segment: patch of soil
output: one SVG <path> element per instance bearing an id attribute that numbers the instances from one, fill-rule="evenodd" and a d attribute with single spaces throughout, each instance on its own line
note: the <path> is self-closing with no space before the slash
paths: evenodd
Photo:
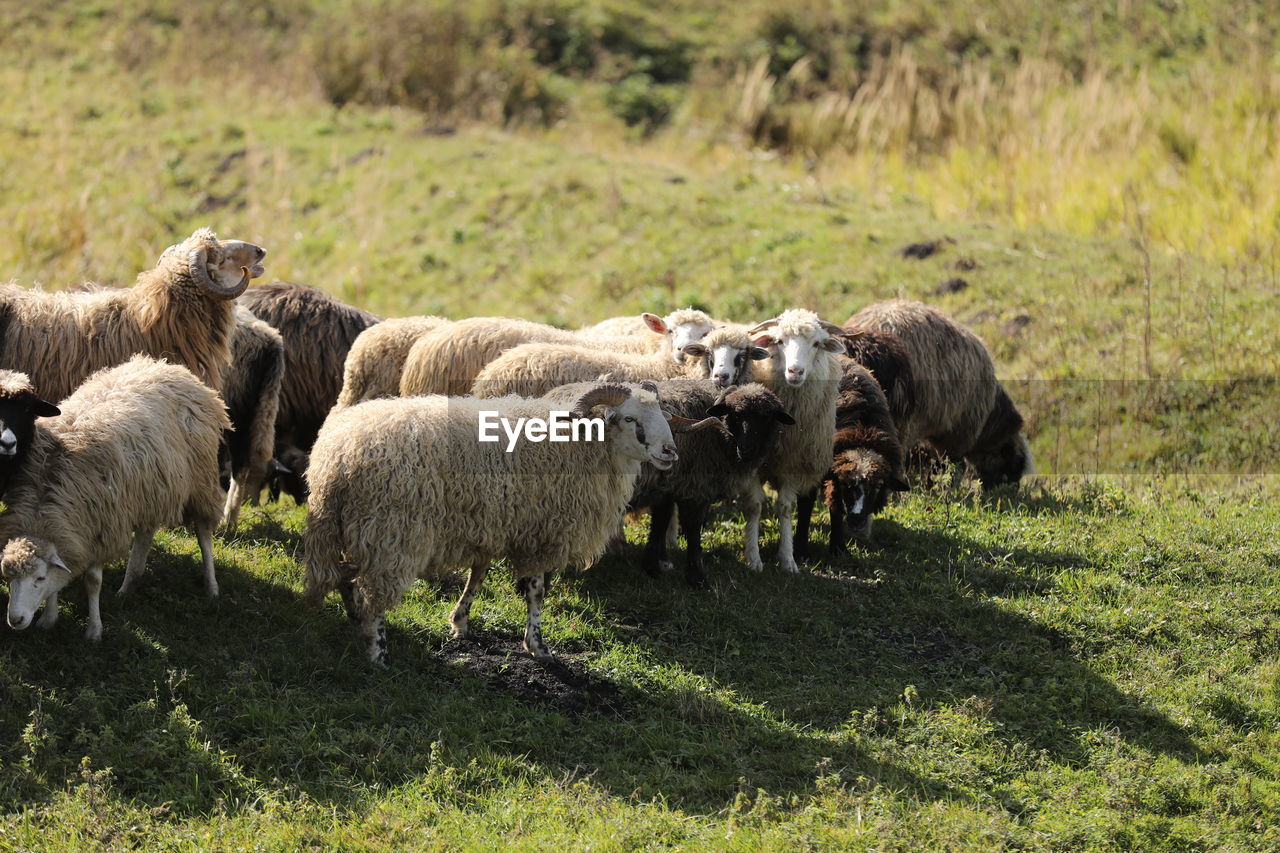
<path id="1" fill-rule="evenodd" d="M 978 262 L 973 257 L 961 257 L 954 264 L 955 269 L 962 272 L 975 270 L 978 266 Z"/>
<path id="2" fill-rule="evenodd" d="M 940 239 L 909 244 L 898 251 L 899 255 L 904 258 L 922 260 L 930 257 L 939 252 L 948 244 L 955 244 L 954 238 L 946 237 Z"/>
<path id="3" fill-rule="evenodd" d="M 961 277 L 953 277 L 939 284 L 935 289 L 935 294 L 939 295 L 943 295 L 961 292 L 969 287 L 969 282 Z"/>
<path id="4" fill-rule="evenodd" d="M 1032 317 L 1026 314 L 1018 314 L 1006 322 L 1002 328 L 1003 333 L 1008 336 L 1015 336 L 1021 334 L 1033 321 Z"/>
<path id="5" fill-rule="evenodd" d="M 547 663 L 538 661 L 525 652 L 519 643 L 480 632 L 474 632 L 469 639 L 452 639 L 441 648 L 437 656 L 447 664 L 455 664 L 484 679 L 494 688 L 511 694 L 524 701 L 551 706 L 575 714 L 591 711 L 623 716 L 625 709 L 619 688 L 611 682 L 593 674 L 580 661 L 559 657 Z"/>

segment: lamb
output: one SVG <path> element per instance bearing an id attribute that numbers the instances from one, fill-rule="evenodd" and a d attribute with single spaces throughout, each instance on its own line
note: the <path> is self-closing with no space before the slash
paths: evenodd
<path id="1" fill-rule="evenodd" d="M 702 566 L 701 532 L 711 505 L 751 494 L 758 488 L 759 467 L 775 446 L 782 428 L 796 423 L 773 393 L 758 383 L 719 389 L 712 381 L 669 380 L 656 384 L 665 410 L 693 426 L 675 433 L 679 460 L 667 473 L 645 466 L 629 502 L 632 509 L 651 508 L 650 529 L 641 567 L 653 577 L 670 566 L 665 533 L 673 511 L 678 507 L 680 522 L 687 541 L 686 581 L 693 588 L 704 588 L 707 582 Z M 571 397 L 584 386 L 565 386 L 548 395 L 549 400 Z M 716 429 L 701 429 L 711 418 Z"/>
<path id="2" fill-rule="evenodd" d="M 344 364 L 342 388 L 335 406 L 346 407 L 366 400 L 398 396 L 405 364 L 410 350 L 414 344 L 429 332 L 450 322 L 444 318 L 433 316 L 415 316 L 411 317 L 388 319 L 362 332 L 352 345 Z"/>
<path id="3" fill-rule="evenodd" d="M 891 491 L 905 491 L 908 487 L 903 477 L 903 455 L 884 392 L 868 370 L 851 359 L 841 356 L 840 360 L 843 373 L 839 383 L 831 467 L 824 478 L 826 502 L 830 510 L 831 523 L 829 549 L 832 555 L 847 554 L 844 525 L 849 523 L 855 536 L 864 541 L 870 537 L 873 516 L 883 510 Z M 795 554 L 806 557 L 810 523 L 816 495 L 816 490 L 799 496 L 799 517 L 795 539 Z"/>
<path id="4" fill-rule="evenodd" d="M 702 340 L 683 345 L 685 356 L 707 359 L 709 376 L 716 386 L 723 389 L 749 380 L 753 361 L 760 361 L 770 357 L 769 350 L 755 345 L 743 324 L 727 324 L 711 330 Z"/>
<path id="5" fill-rule="evenodd" d="M 913 374 L 914 410 L 898 425 L 899 437 L 905 451 L 926 440 L 951 460 L 970 462 L 985 490 L 1034 474 L 1034 464 L 1028 441 L 1022 433 L 1023 419 L 996 378 L 994 363 L 984 344 L 972 331 L 934 308 L 915 301 L 893 300 L 868 306 L 849 318 L 846 328 L 896 333 L 909 351 Z"/>
<path id="6" fill-rule="evenodd" d="M 523 648 L 541 660 L 552 656 L 540 633 L 544 572 L 572 566 L 586 568 L 599 557 L 621 520 L 643 462 L 668 470 L 678 456 L 655 390 L 606 382 L 590 388 L 569 410 L 575 424 L 593 414 L 603 420 L 586 424 L 596 441 L 517 441 L 508 453 L 505 438 L 500 442 L 478 441 L 481 411 L 495 412 L 510 425 L 522 418 L 549 419 L 558 406 L 546 400 L 513 398 L 486 400 L 432 396 L 368 401 L 335 412 L 325 424 L 313 449 L 305 549 L 307 602 L 317 606 L 332 589 L 339 589 L 349 616 L 356 621 L 372 662 L 388 664 L 385 615 L 417 577 L 437 577 L 455 568 L 468 567 L 471 574 L 450 619 L 455 637 L 467 637 L 470 605 L 492 562 L 507 557 L 528 606 Z"/>
<path id="7" fill-rule="evenodd" d="M 275 430 L 275 457 L 288 473 L 278 471 L 280 482 L 298 503 L 306 501 L 305 475 L 309 451 L 326 416 L 338 398 L 343 378 L 343 365 L 353 342 L 364 331 L 380 321 L 378 316 L 346 304 L 317 288 L 288 282 L 277 282 L 248 289 L 239 301 L 254 314 L 279 331 L 286 347 L 286 366 Z"/>
<path id="8" fill-rule="evenodd" d="M 521 345 L 507 351 L 484 367 L 477 375 L 471 391 L 476 397 L 499 397 L 513 395 L 528 397 L 541 396 L 562 385 L 589 381 L 602 377 L 624 382 L 653 381 L 679 378 L 706 378 L 706 359 L 698 358 L 678 364 L 663 350 L 647 354 L 622 353 L 588 347 L 549 343 L 531 343 Z"/>
<path id="9" fill-rule="evenodd" d="M 699 341 L 720 324 L 703 311 L 690 307 L 673 311 L 661 320 L 668 339 L 669 351 L 678 363 L 685 359 L 684 347 Z M 657 340 L 645 332 L 657 330 L 654 321 L 655 315 L 647 313 L 610 318 L 578 331 L 582 336 L 594 338 L 628 336 L 638 336 L 645 340 Z M 646 351 L 652 351 L 660 347 L 655 345 Z"/>
<path id="10" fill-rule="evenodd" d="M 652 314 L 642 315 L 649 330 L 649 335 L 602 336 L 597 334 L 575 332 L 518 319 L 486 317 L 458 321 L 428 334 L 414 345 L 406 361 L 400 389 L 401 396 L 428 394 L 464 395 L 469 392 L 482 369 L 507 351 L 520 345 L 538 343 L 585 347 L 612 352 L 644 355 L 666 351 L 666 357 L 678 364 L 684 360 L 666 349 L 664 339 L 652 333 L 666 335 L 668 340 L 684 340 L 694 333 L 688 319 L 682 312 L 675 312 L 681 321 L 679 326 L 668 325 L 667 320 Z"/>
<path id="11" fill-rule="evenodd" d="M 133 287 L 126 289 L 94 289 L 72 293 L 29 290 L 13 285 L 0 285 L 0 366 L 25 372 L 45 397 L 56 400 L 66 397 L 96 370 L 122 363 L 137 352 L 187 365 L 204 383 L 220 390 L 234 321 L 232 302 L 254 278 L 263 274 L 264 249 L 242 241 L 220 241 L 209 229 L 199 229 L 183 243 L 167 248 L 153 269 L 141 273 Z"/>
<path id="12" fill-rule="evenodd" d="M 37 426 L 27 465 L 9 488 L 7 511 L 0 516 L 0 541 L 8 542 L 0 556 L 0 574 L 9 581 L 8 625 L 19 631 L 29 626 L 42 603 L 41 628 L 51 627 L 58 617 L 57 598 L 63 587 L 83 574 L 89 601 L 88 640 L 98 641 L 102 634 L 99 601 L 103 565 L 130 554 L 122 594 L 141 576 L 155 531 L 180 521 L 194 525 L 202 554 L 206 586 L 210 596 L 218 595 L 210 535 L 221 518 L 224 495 L 219 485 L 218 448 L 222 432 L 231 426 L 220 397 L 185 367 L 137 355 L 123 364 L 94 373 L 76 392 L 61 402 L 62 416 Z"/>
<path id="13" fill-rule="evenodd" d="M 20 372 L 0 370 L 0 497 L 4 496 L 10 481 L 24 465 L 36 428 L 36 418 L 55 417 L 61 413 L 58 407 L 38 397 L 28 377 Z"/>
<path id="14" fill-rule="evenodd" d="M 748 330 L 757 345 L 770 348 L 772 358 L 757 363 L 754 371 L 759 381 L 776 394 L 796 422 L 796 427 L 783 433 L 775 450 L 761 466 L 761 480 L 772 485 L 778 493 L 776 506 L 779 523 L 779 564 L 786 572 L 799 572 L 793 551 L 792 518 L 797 496 L 816 488 L 831 465 L 837 391 L 841 370 L 835 353 L 845 351 L 842 328 L 821 319 L 814 311 L 793 308 Z M 764 568 L 759 553 L 759 525 L 763 493 L 759 488 L 746 502 L 746 555 L 749 566 L 758 572 Z"/>
<path id="15" fill-rule="evenodd" d="M 272 467 L 275 430 L 281 388 L 285 372 L 285 348 L 280 334 L 268 324 L 258 319 L 244 305 L 236 305 L 236 322 L 231 341 L 231 367 L 225 378 L 222 396 L 226 404 L 232 428 L 223 438 L 229 454 L 229 468 L 223 479 L 230 486 L 224 511 L 225 527 L 230 530 L 236 527 L 241 504 L 247 501 L 257 506 L 261 490 Z"/>

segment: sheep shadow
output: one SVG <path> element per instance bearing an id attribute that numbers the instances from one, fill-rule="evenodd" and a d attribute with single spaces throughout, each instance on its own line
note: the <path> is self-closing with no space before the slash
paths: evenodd
<path id="1" fill-rule="evenodd" d="M 109 795 L 178 817 L 253 809 L 265 798 L 308 798 L 344 811 L 365 808 L 371 791 L 446 779 L 461 802 L 491 782 L 496 769 L 474 771 L 477 762 L 525 768 L 551 783 L 588 773 L 593 783 L 619 797 L 663 798 L 674 807 L 712 813 L 731 804 L 739 791 L 806 795 L 831 761 L 854 774 L 929 798 L 961 800 L 965 795 L 864 753 L 851 738 L 834 744 L 717 698 L 712 680 L 688 674 L 601 670 L 594 642 L 557 644 L 558 662 L 547 667 L 516 652 L 519 635 L 487 626 L 481 610 L 477 635 L 469 641 L 448 640 L 445 625 L 391 615 L 392 666 L 384 671 L 367 663 L 336 600 L 316 612 L 301 605 L 296 582 L 228 561 L 220 599 L 205 599 L 186 584 L 158 582 L 183 568 L 186 556 L 160 553 L 146 584 L 125 600 L 104 597 L 105 638 L 96 647 L 82 640 L 83 598 L 78 594 L 54 630 L 11 637 L 0 647 L 0 805 L 9 810 L 49 801 L 88 772 L 109 770 Z M 553 591 L 549 624 L 554 630 L 556 605 Z M 654 660 L 679 656 L 660 650 Z"/>
<path id="2" fill-rule="evenodd" d="M 798 576 L 784 575 L 769 564 L 773 549 L 765 544 L 766 572 L 756 576 L 742 565 L 735 547 L 715 547 L 706 552 L 710 591 L 699 593 L 686 590 L 679 573 L 653 581 L 638 571 L 638 548 L 584 579 L 585 587 L 617 623 L 638 625 L 638 641 L 663 656 L 664 663 L 709 677 L 752 702 L 774 709 L 785 721 L 801 728 L 836 730 L 855 714 L 879 713 L 902 704 L 907 694 L 917 706 L 968 704 L 998 725 L 1001 736 L 1077 766 L 1089 758 L 1088 730 L 1111 729 L 1133 745 L 1192 764 L 1210 758 L 1173 719 L 1094 672 L 1087 663 L 1091 651 L 1082 640 L 1000 605 L 998 599 L 1051 592 L 1055 572 L 1088 565 L 1072 552 L 1022 547 L 995 548 L 952 531 L 908 529 L 884 519 L 877 521 L 873 546 L 833 560 L 823 555 Z"/>

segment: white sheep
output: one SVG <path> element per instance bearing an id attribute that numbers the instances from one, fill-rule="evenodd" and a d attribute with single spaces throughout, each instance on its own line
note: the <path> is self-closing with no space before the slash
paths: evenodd
<path id="1" fill-rule="evenodd" d="M 691 307 L 676 310 L 661 318 L 648 312 L 640 314 L 610 318 L 579 330 L 580 335 L 593 338 L 628 336 L 635 336 L 648 341 L 654 341 L 649 332 L 657 331 L 667 336 L 668 350 L 677 362 L 682 362 L 686 357 L 684 349 L 687 345 L 698 342 L 719 324 L 703 311 Z M 655 344 L 649 351 L 659 348 Z"/>
<path id="2" fill-rule="evenodd" d="M 699 341 L 691 342 L 683 347 L 686 357 L 705 358 L 707 365 L 707 374 L 717 387 L 723 389 L 749 381 L 752 374 L 752 362 L 770 358 L 770 350 L 756 345 L 748 333 L 748 327 L 741 324 L 726 324 L 712 330 Z"/>
<path id="3" fill-rule="evenodd" d="M 399 396 L 402 376 L 410 349 L 426 334 L 447 324 L 449 320 L 436 316 L 412 316 L 388 319 L 365 330 L 354 341 L 344 363 L 342 388 L 335 406 L 341 408 L 367 400 Z"/>
<path id="4" fill-rule="evenodd" d="M 797 496 L 818 487 L 831 464 L 838 386 L 842 371 L 836 353 L 843 353 L 842 329 L 806 309 L 791 309 L 748 330 L 757 345 L 771 349 L 771 359 L 755 362 L 754 378 L 775 393 L 797 424 L 781 434 L 777 447 L 761 466 L 761 479 L 776 488 L 779 529 L 779 564 L 787 572 L 799 572 L 793 553 L 792 522 Z M 763 493 L 759 491 L 747 501 L 745 538 L 747 563 L 758 572 L 764 566 L 759 554 L 759 524 Z"/>
<path id="5" fill-rule="evenodd" d="M 523 647 L 539 659 L 552 657 L 540 634 L 544 572 L 570 567 L 587 568 L 601 555 L 610 536 L 617 530 L 643 462 L 667 469 L 677 460 L 672 435 L 654 389 L 602 383 L 583 395 L 570 409 L 572 418 L 601 417 L 600 440 L 565 442 L 519 440 L 509 449 L 506 435 L 496 442 L 479 441 L 481 411 L 496 412 L 511 425 L 523 418 L 548 419 L 557 406 L 544 400 L 425 397 L 373 400 L 337 411 L 324 424 L 312 454 L 305 553 L 307 602 L 317 605 L 330 590 L 340 590 L 349 616 L 356 621 L 372 662 L 387 664 L 385 610 L 395 606 L 415 579 L 436 577 L 458 568 L 470 568 L 468 582 L 450 618 L 455 637 L 467 636 L 470 604 L 493 561 L 508 559 L 529 607 Z"/>
<path id="6" fill-rule="evenodd" d="M 582 346 L 547 343 L 529 343 L 510 349 L 484 367 L 476 377 L 471 393 L 478 397 L 499 397 L 513 395 L 528 397 L 540 396 L 562 385 L 590 381 L 603 377 L 623 382 L 656 381 L 679 378 L 706 378 L 706 359 L 693 359 L 680 363 L 673 361 L 665 350 L 644 354 L 618 352 Z"/>
<path id="7" fill-rule="evenodd" d="M 52 627 L 58 616 L 57 595 L 73 579 L 84 574 L 89 603 L 88 640 L 100 640 L 102 632 L 99 604 L 103 565 L 129 555 L 122 595 L 142 573 L 155 531 L 182 522 L 194 525 L 202 554 L 206 586 L 211 597 L 218 594 L 212 551 L 212 532 L 221 518 L 225 495 L 219 485 L 218 446 L 223 430 L 231 427 L 221 399 L 186 368 L 137 355 L 124 364 L 97 372 L 61 404 L 62 415 L 38 426 L 27 463 L 5 497 L 8 508 L 0 517 L 0 541 L 8 542 L 0 556 L 0 574 L 9 581 L 8 624 L 17 631 L 27 628 L 43 603 L 39 626 Z"/>

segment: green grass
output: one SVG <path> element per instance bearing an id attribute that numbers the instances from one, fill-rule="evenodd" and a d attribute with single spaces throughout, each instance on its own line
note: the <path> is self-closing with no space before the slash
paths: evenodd
<path id="1" fill-rule="evenodd" d="M 740 519 L 726 517 L 712 526 L 709 593 L 689 594 L 675 575 L 652 581 L 634 570 L 635 548 L 581 575 L 557 578 L 549 597 L 548 640 L 562 657 L 619 690 L 611 706 L 577 712 L 515 695 L 441 656 L 456 585 L 419 585 L 392 615 L 390 670 L 367 667 L 336 600 L 317 613 L 301 607 L 298 545 L 303 513 L 280 506 L 251 512 L 240 536 L 218 546 L 223 598 L 203 599 L 190 537 L 165 536 L 136 599 L 104 603 L 107 634 L 100 648 L 83 643 L 78 599 L 51 632 L 10 636 L 0 653 L 5 712 L 0 727 L 0 798 L 21 810 L 4 819 L 6 846 L 292 847 L 299 845 L 514 847 L 935 848 L 1267 849 L 1277 843 L 1280 626 L 1273 624 L 1280 567 L 1274 490 L 1244 483 L 1227 497 L 1168 483 L 1154 488 L 1062 485 L 989 500 L 913 495 L 880 520 L 874 547 L 797 577 L 749 574 L 739 565 Z M 476 618 L 484 643 L 515 649 L 524 611 L 505 573 L 496 573 L 477 602 Z"/>

